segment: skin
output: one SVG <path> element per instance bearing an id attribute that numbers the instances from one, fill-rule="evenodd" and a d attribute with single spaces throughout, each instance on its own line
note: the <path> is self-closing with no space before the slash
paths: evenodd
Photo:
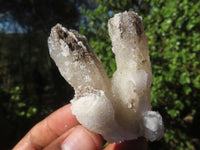
<path id="1" fill-rule="evenodd" d="M 13 149 L 14 150 L 60 150 L 64 143 L 65 144 L 70 144 L 74 147 L 70 150 L 77 150 L 81 149 L 94 150 L 146 150 L 147 148 L 147 143 L 145 139 L 146 138 L 140 138 L 136 140 L 128 141 L 123 142 L 119 144 L 114 143 L 110 144 L 104 148 L 102 147 L 105 143 L 104 139 L 99 135 L 92 132 L 83 127 L 77 120 L 75 116 L 71 113 L 71 104 L 67 104 L 69 105 L 64 106 L 56 111 L 34 126 L 17 144 Z M 75 142 L 68 142 L 72 140 Z"/>

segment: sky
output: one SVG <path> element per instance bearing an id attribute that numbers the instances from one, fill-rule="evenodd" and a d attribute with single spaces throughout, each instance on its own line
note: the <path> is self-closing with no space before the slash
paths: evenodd
<path id="1" fill-rule="evenodd" d="M 4 32 L 9 34 L 14 33 L 23 33 L 24 31 L 24 29 L 15 21 L 13 19 L 11 15 L 7 13 L 8 14 L 0 14 L 0 31 L 4 31 Z"/>

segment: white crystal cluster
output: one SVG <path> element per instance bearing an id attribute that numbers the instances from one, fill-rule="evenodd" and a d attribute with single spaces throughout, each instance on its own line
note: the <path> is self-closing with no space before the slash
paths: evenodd
<path id="1" fill-rule="evenodd" d="M 108 142 L 121 142 L 125 140 L 137 139 L 138 137 L 142 136 L 152 141 L 160 139 L 163 135 L 164 129 L 162 118 L 159 113 L 151 110 L 151 98 L 150 91 L 152 79 L 151 66 L 148 52 L 147 41 L 144 30 L 141 17 L 137 15 L 137 13 L 131 11 L 117 14 L 108 21 L 109 34 L 111 38 L 113 47 L 112 50 L 116 56 L 117 69 L 112 78 L 108 78 L 106 73 L 100 61 L 88 43 L 87 39 L 73 30 L 68 30 L 59 24 L 52 28 L 48 42 L 50 54 L 58 67 L 61 74 L 74 88 L 75 92 L 75 96 L 73 100 L 71 100 L 72 106 L 72 112 L 77 118 L 80 123 L 87 128 L 92 131 L 102 135 Z"/>

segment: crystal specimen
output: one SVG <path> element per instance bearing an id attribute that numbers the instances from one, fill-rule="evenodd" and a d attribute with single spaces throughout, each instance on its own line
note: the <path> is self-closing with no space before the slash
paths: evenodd
<path id="1" fill-rule="evenodd" d="M 148 52 L 147 41 L 142 22 L 142 18 L 132 11 L 117 14 L 108 21 L 108 27 L 113 47 L 112 50 L 114 52 L 116 59 L 117 69 L 112 78 L 108 78 L 106 72 L 97 56 L 89 45 L 85 36 L 79 34 L 74 30 L 68 30 L 59 24 L 52 28 L 48 42 L 50 54 L 58 67 L 61 74 L 74 88 L 75 92 L 75 96 L 73 100 L 71 100 L 72 106 L 72 112 L 77 118 L 80 123 L 88 129 L 101 135 L 109 142 L 122 142 L 120 141 L 135 139 L 141 136 L 143 136 L 152 141 L 160 139 L 163 135 L 164 129 L 162 118 L 159 112 L 151 111 L 150 92 L 152 77 L 150 60 Z"/>

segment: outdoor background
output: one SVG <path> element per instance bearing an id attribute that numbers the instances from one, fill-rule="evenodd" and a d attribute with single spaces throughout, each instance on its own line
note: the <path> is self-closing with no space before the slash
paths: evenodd
<path id="1" fill-rule="evenodd" d="M 143 18 L 144 26 L 148 40 L 153 73 L 152 94 L 152 102 L 153 110 L 160 112 L 163 117 L 165 126 L 165 134 L 162 140 L 155 142 L 149 142 L 149 149 L 152 150 L 196 150 L 200 149 L 200 47 L 200 1 L 194 0 L 107 0 L 0 0 L 0 148 L 3 150 L 11 149 L 24 135 L 32 126 L 41 120 L 53 111 L 69 102 L 73 97 L 74 92 L 70 85 L 62 78 L 57 68 L 52 60 L 49 56 L 47 44 L 47 39 L 50 33 L 50 30 L 57 22 L 68 28 L 72 28 L 87 36 L 90 43 L 102 61 L 110 77 L 116 69 L 114 56 L 111 51 L 111 45 L 107 29 L 107 20 L 116 13 L 128 10 L 133 10 L 139 13 Z"/>

